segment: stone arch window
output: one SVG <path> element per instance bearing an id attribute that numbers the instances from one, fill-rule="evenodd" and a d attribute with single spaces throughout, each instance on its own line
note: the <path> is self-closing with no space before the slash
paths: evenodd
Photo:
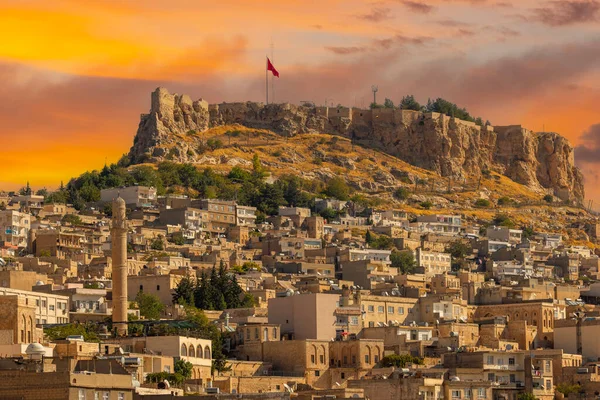
<path id="1" fill-rule="evenodd" d="M 188 352 L 190 357 L 196 357 L 194 345 L 192 344 L 190 344 Z"/>
<path id="2" fill-rule="evenodd" d="M 516 319 L 519 318 L 519 313 L 518 312 L 514 314 L 514 318 Z"/>
<path id="3" fill-rule="evenodd" d="M 211 351 L 208 345 L 204 347 L 204 358 L 207 359 L 211 359 Z"/>
<path id="4" fill-rule="evenodd" d="M 32 343 L 33 341 L 33 319 L 30 315 L 29 320 L 28 338 L 28 343 Z"/>
<path id="5" fill-rule="evenodd" d="M 365 356 L 365 363 L 367 364 L 371 364 L 372 356 L 372 351 L 371 346 L 367 345 L 367 354 Z"/>
<path id="6" fill-rule="evenodd" d="M 268 341 L 268 328 L 265 327 L 263 330 L 263 341 Z"/>
<path id="7" fill-rule="evenodd" d="M 273 328 L 273 339 L 277 339 L 278 337 L 278 335 L 277 328 Z"/>
<path id="8" fill-rule="evenodd" d="M 27 327 L 26 322 L 26 318 L 24 314 L 22 316 L 22 320 L 21 339 L 21 343 L 25 343 L 26 339 L 26 329 Z"/>
<path id="9" fill-rule="evenodd" d="M 311 355 L 311 362 L 312 364 L 316 364 L 318 359 L 318 353 L 316 345 L 312 344 L 314 345 L 311 345 L 312 350 Z"/>
<path id="10" fill-rule="evenodd" d="M 185 344 L 182 344 L 181 347 L 181 354 L 182 356 L 186 356 L 188 355 L 187 348 Z"/>

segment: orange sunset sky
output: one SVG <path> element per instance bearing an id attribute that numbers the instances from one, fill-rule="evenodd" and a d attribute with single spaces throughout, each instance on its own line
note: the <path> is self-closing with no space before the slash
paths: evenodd
<path id="1" fill-rule="evenodd" d="M 379 99 L 389 97 L 397 103 L 403 95 L 413 94 L 423 103 L 430 97 L 443 97 L 498 125 L 521 124 L 534 130 L 556 131 L 568 137 L 576 148 L 576 158 L 585 175 L 588 198 L 600 200 L 600 181 L 597 171 L 600 156 L 600 0 L 546 1 L 522 0 L 374 0 L 309 0 L 131 1 L 0 0 L 0 189 L 16 189 L 29 181 L 34 188 L 53 187 L 87 170 L 102 168 L 105 161 L 114 162 L 129 149 L 141 114 L 148 111 L 150 92 L 160 86 L 212 102 L 264 99 L 264 57 L 274 43 L 274 63 L 282 77 L 276 82 L 275 97 L 276 102 L 308 100 L 353 106 L 369 105 L 371 84 L 379 85 Z"/>

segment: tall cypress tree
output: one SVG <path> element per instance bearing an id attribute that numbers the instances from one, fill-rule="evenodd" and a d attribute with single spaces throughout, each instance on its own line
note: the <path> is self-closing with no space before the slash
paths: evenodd
<path id="1" fill-rule="evenodd" d="M 209 310 L 213 309 L 212 300 L 210 294 L 210 284 L 208 280 L 205 272 L 203 271 L 200 279 L 197 283 L 195 293 L 194 292 L 195 305 L 198 309 Z"/>

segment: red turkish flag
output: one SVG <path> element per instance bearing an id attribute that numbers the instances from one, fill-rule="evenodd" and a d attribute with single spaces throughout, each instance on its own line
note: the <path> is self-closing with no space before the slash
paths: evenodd
<path id="1" fill-rule="evenodd" d="M 273 75 L 277 77 L 279 77 L 279 73 L 275 68 L 267 56 L 267 70 L 272 72 Z"/>

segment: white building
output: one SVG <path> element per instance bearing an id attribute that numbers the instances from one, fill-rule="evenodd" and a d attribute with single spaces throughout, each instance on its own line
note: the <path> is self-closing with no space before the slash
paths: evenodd
<path id="1" fill-rule="evenodd" d="M 135 186 L 130 186 L 130 187 L 103 189 L 101 191 L 101 201 L 106 202 L 112 202 L 112 200 L 120 196 L 128 206 L 133 205 L 137 207 L 149 207 L 156 203 L 157 199 L 157 191 L 155 187 Z"/>

